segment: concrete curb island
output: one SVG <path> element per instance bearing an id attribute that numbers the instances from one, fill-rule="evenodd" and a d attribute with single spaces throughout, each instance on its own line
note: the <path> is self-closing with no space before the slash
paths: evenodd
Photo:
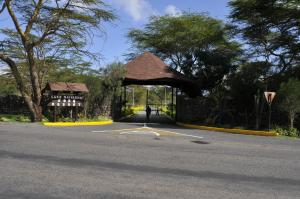
<path id="1" fill-rule="evenodd" d="M 197 129 L 203 130 L 214 131 L 222 132 L 236 134 L 250 135 L 263 136 L 278 136 L 278 133 L 277 133 L 273 131 L 257 131 L 253 130 L 235 129 L 221 128 L 215 127 L 211 127 L 198 125 L 188 124 L 177 122 L 176 124 L 183 127 Z"/>
<path id="2" fill-rule="evenodd" d="M 57 127 L 62 126 L 90 126 L 107 125 L 112 124 L 113 122 L 112 120 L 109 120 L 105 121 L 98 121 L 82 122 L 43 122 L 42 124 L 46 126 L 59 126 Z"/>

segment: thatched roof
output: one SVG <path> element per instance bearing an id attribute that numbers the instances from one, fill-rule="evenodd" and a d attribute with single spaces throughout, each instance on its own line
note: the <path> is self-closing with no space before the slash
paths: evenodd
<path id="1" fill-rule="evenodd" d="M 149 52 L 145 52 L 145 53 L 137 57 L 125 65 L 125 69 L 126 73 L 123 83 L 125 85 L 135 84 L 140 85 L 166 85 L 175 87 L 179 88 L 191 96 L 196 96 L 199 94 L 200 90 L 198 86 L 195 82 L 188 78 L 184 75 L 172 69 L 160 59 L 160 58 Z"/>

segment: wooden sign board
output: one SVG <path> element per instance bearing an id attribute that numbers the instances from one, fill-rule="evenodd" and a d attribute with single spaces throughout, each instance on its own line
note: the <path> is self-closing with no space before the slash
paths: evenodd
<path id="1" fill-rule="evenodd" d="M 83 107 L 84 102 L 84 98 L 83 96 L 65 95 L 52 95 L 51 94 L 50 99 L 47 104 L 47 106 L 58 107 Z"/>

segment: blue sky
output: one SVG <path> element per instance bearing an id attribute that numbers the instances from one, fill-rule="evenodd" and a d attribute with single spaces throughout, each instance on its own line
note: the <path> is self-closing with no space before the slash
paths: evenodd
<path id="1" fill-rule="evenodd" d="M 228 0 L 107 0 L 106 2 L 111 5 L 119 19 L 112 24 L 106 24 L 105 26 L 106 36 L 100 39 L 96 38 L 92 48 L 101 53 L 103 57 L 101 65 L 109 63 L 113 61 L 123 61 L 125 53 L 129 52 L 130 44 L 125 34 L 132 28 L 142 28 L 148 21 L 148 17 L 152 15 L 158 15 L 171 14 L 175 15 L 184 12 L 206 12 L 211 16 L 220 19 L 226 20 L 226 16 L 228 15 L 230 10 L 227 6 Z"/>
<path id="2" fill-rule="evenodd" d="M 230 10 L 227 6 L 228 0 L 104 0 L 119 18 L 110 24 L 106 23 L 102 25 L 106 34 L 100 34 L 99 32 L 95 32 L 95 37 L 89 47 L 89 49 L 102 55 L 101 63 L 94 63 L 96 68 L 105 66 L 105 65 L 114 61 L 124 61 L 125 57 L 123 55 L 129 52 L 130 48 L 130 43 L 126 37 L 127 32 L 132 28 L 142 28 L 148 21 L 149 16 L 154 15 L 162 15 L 166 14 L 173 15 L 179 15 L 183 12 L 204 12 L 215 18 L 226 20 L 226 16 L 228 15 Z M 8 16 L 4 14 L 0 19 L 0 27 L 12 26 L 12 22 Z"/>

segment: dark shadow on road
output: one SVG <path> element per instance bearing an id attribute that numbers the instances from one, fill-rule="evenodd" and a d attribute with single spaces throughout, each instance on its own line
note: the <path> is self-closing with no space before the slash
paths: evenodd
<path id="1" fill-rule="evenodd" d="M 118 162 L 109 162 L 105 161 L 88 159 L 66 158 L 45 155 L 27 154 L 8 151 L 0 150 L 0 158 L 9 158 L 42 163 L 47 164 L 51 164 L 69 167 L 78 168 L 83 168 L 83 167 L 99 169 L 103 169 L 103 168 L 122 171 L 130 171 L 134 172 L 155 174 L 171 176 L 173 175 L 185 177 L 191 177 L 205 179 L 216 179 L 223 180 L 227 182 L 229 181 L 233 183 L 249 182 L 256 183 L 261 183 L 265 185 L 289 185 L 285 186 L 292 190 L 298 190 L 300 186 L 300 180 L 298 179 L 279 178 L 270 176 L 250 176 L 243 174 L 225 173 L 219 172 L 207 171 L 187 170 L 176 168 L 162 168 L 153 166 L 143 165 L 136 165 Z"/>
<path id="2" fill-rule="evenodd" d="M 57 195 L 59 194 L 43 192 L 42 193 L 30 192 L 26 191 L 22 192 L 18 192 L 14 190 L 8 190 L 1 193 L 0 194 L 0 198 L 7 199 L 19 199 L 23 198 L 34 199 L 61 199 L 64 197 L 58 197 L 50 195 L 50 194 Z M 85 193 L 85 199 L 86 197 L 90 198 L 109 199 L 147 199 L 143 197 L 135 197 L 125 193 L 121 194 L 105 193 L 106 192 L 102 193 L 96 193 L 98 194 L 90 193 Z M 72 194 L 75 194 L 73 191 Z M 69 193 L 64 193 L 67 194 Z"/>
<path id="3" fill-rule="evenodd" d="M 173 124 L 176 122 L 173 119 L 168 116 L 164 114 L 157 115 L 153 114 L 150 116 L 150 120 L 148 122 L 146 119 L 146 115 L 144 111 L 142 111 L 137 114 L 127 117 L 124 118 L 120 120 L 120 122 L 133 123 L 152 123 L 169 124 Z"/>
<path id="4" fill-rule="evenodd" d="M 210 142 L 203 141 L 197 140 L 193 141 L 191 141 L 192 143 L 201 144 L 210 144 Z"/>

